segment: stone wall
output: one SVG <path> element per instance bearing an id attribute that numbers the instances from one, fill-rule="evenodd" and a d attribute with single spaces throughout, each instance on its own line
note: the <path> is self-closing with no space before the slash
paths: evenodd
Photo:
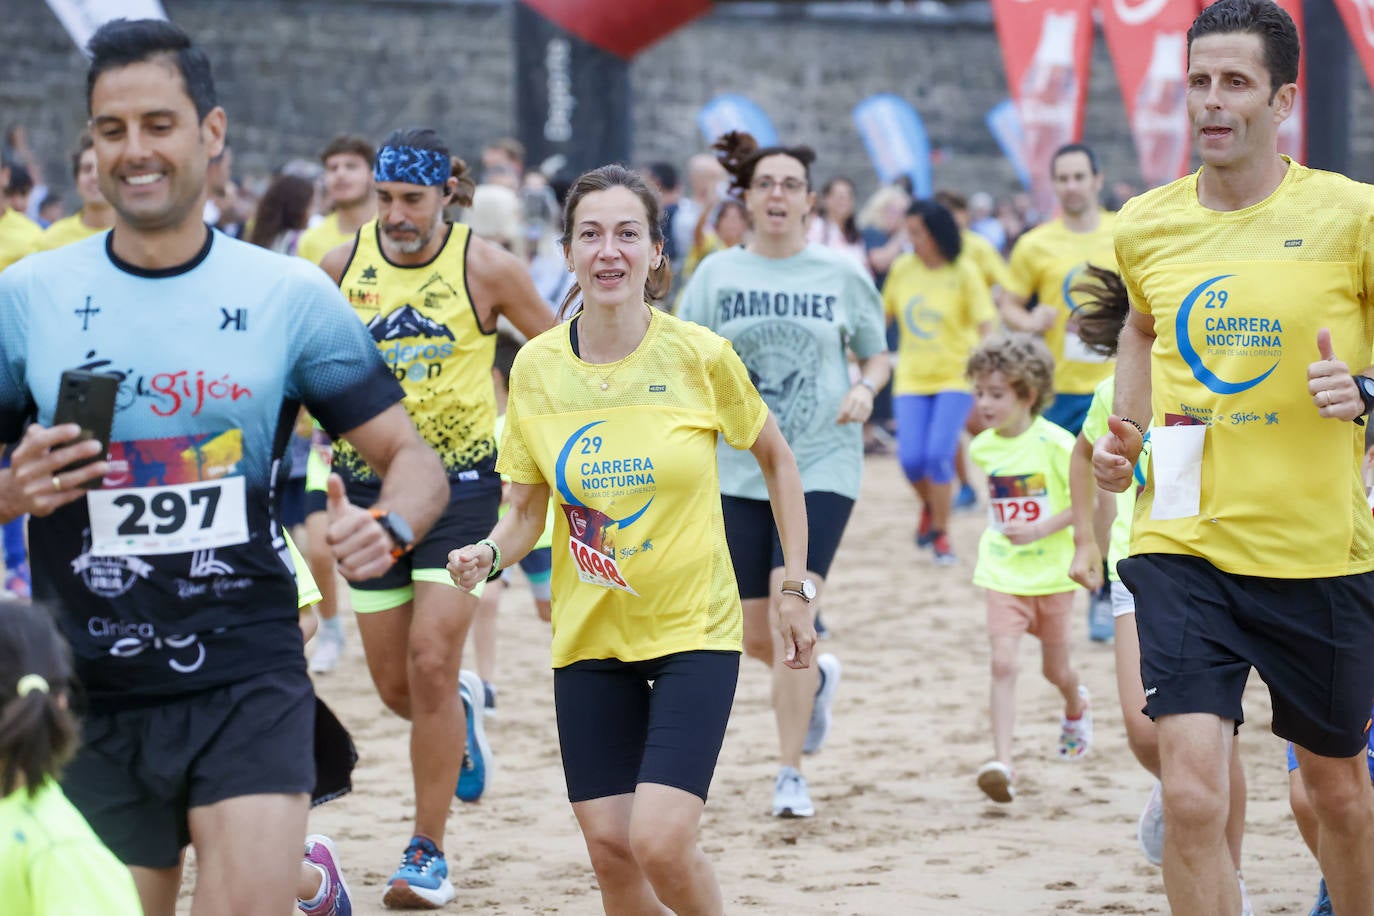
<path id="1" fill-rule="evenodd" d="M 936 153 L 936 185 L 1002 191 L 1014 186 L 1013 174 L 983 122 L 986 111 L 1007 95 L 999 53 L 985 6 L 967 5 L 950 21 L 896 17 L 818 20 L 792 15 L 767 17 L 739 10 L 719 12 L 697 21 L 641 54 L 632 64 L 634 159 L 680 161 L 702 145 L 695 114 L 708 99 L 725 90 L 749 95 L 772 117 L 784 141 L 810 143 L 818 151 L 817 177 L 846 174 L 867 192 L 876 180 L 850 118 L 854 105 L 874 92 L 894 92 L 910 100 L 923 117 Z M 475 157 L 483 141 L 514 131 L 512 15 L 506 4 L 359 0 L 164 0 L 166 10 L 209 51 L 228 116 L 237 172 L 263 174 L 295 155 L 310 157 L 334 133 L 349 129 L 378 139 L 395 126 L 423 123 L 437 126 L 461 156 Z M 0 56 L 0 124 L 24 123 L 58 186 L 69 186 L 64 155 L 84 120 L 84 60 L 47 7 L 38 0 L 0 0 L 0 21 L 5 22 L 5 53 Z M 1099 149 L 1110 178 L 1137 179 L 1135 158 L 1105 44 L 1099 37 L 1095 47 L 1085 140 Z M 1355 94 L 1351 173 L 1374 179 L 1374 107 L 1365 78 L 1352 60 Z"/>

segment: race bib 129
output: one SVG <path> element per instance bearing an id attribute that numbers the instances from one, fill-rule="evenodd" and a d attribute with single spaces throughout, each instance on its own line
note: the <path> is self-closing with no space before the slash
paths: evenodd
<path id="1" fill-rule="evenodd" d="M 988 477 L 989 495 L 989 524 L 999 533 L 1003 532 L 1006 524 L 1013 522 L 1033 523 L 1051 515 L 1045 480 L 1042 474 L 1036 473 L 1027 475 L 1010 475 L 992 476 Z"/>

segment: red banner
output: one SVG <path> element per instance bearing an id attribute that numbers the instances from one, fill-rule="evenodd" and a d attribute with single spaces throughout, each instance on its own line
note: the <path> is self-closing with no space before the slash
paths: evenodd
<path id="1" fill-rule="evenodd" d="M 628 59 L 710 9 L 712 0 L 654 0 L 652 5 L 616 0 L 523 0 L 527 5 L 564 29 L 603 50 Z"/>
<path id="2" fill-rule="evenodd" d="M 1196 0 L 1099 0 L 1103 29 L 1113 61 L 1138 157 L 1141 175 L 1148 188 L 1175 180 L 1188 171 L 1191 152 L 1191 133 L 1186 105 L 1187 31 L 1196 13 Z"/>
<path id="3" fill-rule="evenodd" d="M 1300 163 L 1304 163 L 1306 159 L 1305 138 L 1305 105 L 1306 87 L 1305 74 L 1307 57 L 1310 52 L 1305 39 L 1303 8 L 1303 0 L 1276 0 L 1277 4 L 1291 16 L 1296 26 L 1302 49 L 1299 62 L 1298 89 L 1292 113 L 1279 127 L 1279 151 Z"/>
<path id="4" fill-rule="evenodd" d="M 1369 0 L 1335 0 L 1335 4 L 1345 24 L 1355 50 L 1359 57 L 1368 80 L 1374 85 L 1374 4 Z"/>
<path id="5" fill-rule="evenodd" d="M 1289 117 L 1280 125 L 1278 141 L 1279 152 L 1300 163 L 1305 162 L 1305 96 L 1306 92 L 1305 67 L 1307 57 L 1311 50 L 1306 44 L 1302 0 L 1274 0 L 1277 4 L 1289 14 L 1295 24 L 1302 49 L 1297 84 L 1298 90 L 1293 109 Z M 1367 0 L 1334 0 L 1349 28 L 1351 20 L 1347 14 L 1346 5 L 1359 6 Z M 1370 66 L 1370 58 L 1364 56 L 1364 50 L 1374 52 L 1374 46 L 1361 50 L 1367 72 Z M 1212 3 L 1204 0 L 1198 5 L 1198 10 L 1204 9 Z M 1369 12 L 1365 9 L 1364 14 L 1368 22 Z M 1355 43 L 1358 49 L 1361 43 L 1356 38 Z M 1356 34 L 1352 29 L 1352 37 Z"/>
<path id="6" fill-rule="evenodd" d="M 1092 0 L 992 0 L 993 13 L 1011 96 L 1020 116 L 1023 149 L 1032 180 L 1032 193 L 1037 211 L 1047 216 L 1058 210 L 1050 176 L 1050 161 L 1057 147 L 1081 139 L 1093 37 Z"/>

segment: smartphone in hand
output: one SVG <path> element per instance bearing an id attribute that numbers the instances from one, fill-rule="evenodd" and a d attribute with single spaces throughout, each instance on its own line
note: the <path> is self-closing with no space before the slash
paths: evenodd
<path id="1" fill-rule="evenodd" d="M 116 399 L 120 379 L 117 375 L 79 370 L 66 370 L 61 375 L 57 404 L 54 415 L 54 425 L 76 422 L 81 428 L 80 440 L 97 439 L 105 446 L 99 455 L 75 462 L 63 468 L 59 473 L 74 470 L 104 458 L 109 449 Z M 96 478 L 81 484 L 83 488 L 92 490 L 101 488 L 102 478 Z"/>

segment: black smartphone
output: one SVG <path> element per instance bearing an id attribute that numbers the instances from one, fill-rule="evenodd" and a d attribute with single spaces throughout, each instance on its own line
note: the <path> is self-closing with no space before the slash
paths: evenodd
<path id="1" fill-rule="evenodd" d="M 104 458 L 108 451 L 120 378 L 116 375 L 79 370 L 67 370 L 62 373 L 53 424 L 77 423 L 81 428 L 80 439 L 98 439 L 105 447 L 99 455 L 67 465 L 58 473 L 74 470 Z M 96 478 L 81 485 L 85 489 L 100 489 L 102 478 Z"/>

